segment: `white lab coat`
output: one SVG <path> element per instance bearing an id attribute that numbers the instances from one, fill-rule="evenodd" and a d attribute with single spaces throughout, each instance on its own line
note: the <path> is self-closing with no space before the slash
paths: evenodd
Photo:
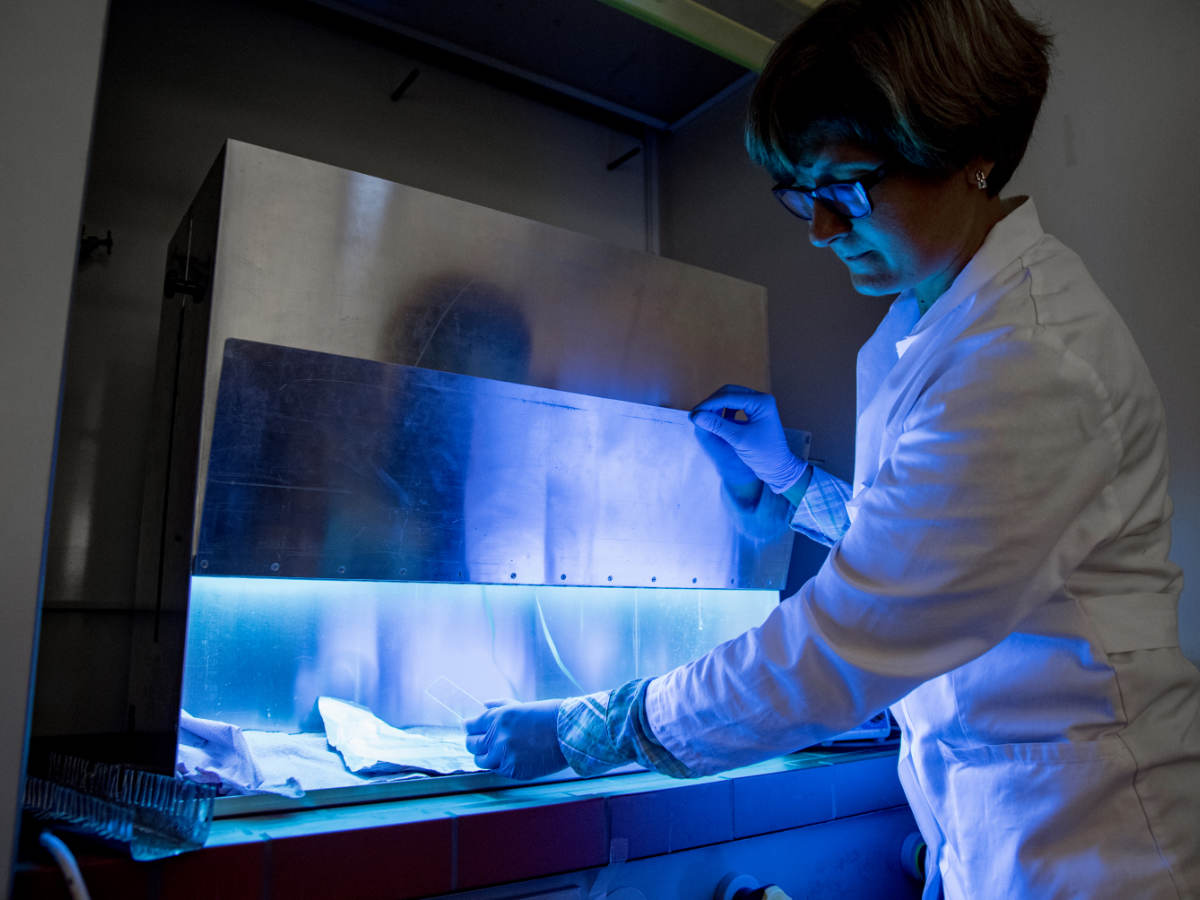
<path id="1" fill-rule="evenodd" d="M 649 684 L 646 709 L 650 728 L 668 750 L 698 773 L 728 768 L 811 744 L 856 725 L 889 703 L 902 727 L 900 777 L 934 861 L 925 896 L 936 897 L 939 875 L 948 900 L 1029 897 L 1144 898 L 1200 896 L 1200 674 L 1179 651 L 1176 614 L 1182 575 L 1170 560 L 1165 423 L 1158 392 L 1127 329 L 1074 253 L 1042 231 L 1031 200 L 999 222 L 952 286 L 918 322 L 915 297 L 902 293 L 860 355 L 860 405 L 850 526 L 816 575 L 757 628 Z"/>

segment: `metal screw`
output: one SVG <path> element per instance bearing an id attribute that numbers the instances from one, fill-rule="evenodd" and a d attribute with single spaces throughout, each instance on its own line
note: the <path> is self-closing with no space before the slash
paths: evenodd
<path id="1" fill-rule="evenodd" d="M 565 573 L 561 575 L 560 576 L 560 580 L 564 580 L 565 581 L 567 577 Z"/>
<path id="2" fill-rule="evenodd" d="M 205 569 L 209 567 L 209 563 L 208 560 L 201 560 L 200 563 L 200 568 Z"/>
<path id="3" fill-rule="evenodd" d="M 345 574 L 346 570 L 346 568 L 343 564 L 343 566 L 339 566 L 337 569 L 337 573 L 340 574 Z"/>
<path id="4" fill-rule="evenodd" d="M 517 577 L 517 573 L 513 572 L 514 573 L 510 573 L 510 579 L 516 579 Z"/>
<path id="5" fill-rule="evenodd" d="M 607 578 L 608 581 L 611 582 L 613 581 L 613 576 L 609 575 Z"/>
<path id="6" fill-rule="evenodd" d="M 277 562 L 272 562 L 269 567 L 272 572 L 278 572 L 280 569 L 280 564 Z"/>
<path id="7" fill-rule="evenodd" d="M 695 577 L 693 577 L 691 581 L 692 581 L 693 585 L 697 583 L 697 578 Z"/>
<path id="8" fill-rule="evenodd" d="M 658 580 L 657 579 L 656 576 L 652 576 L 651 580 L 653 584 L 654 583 Z"/>

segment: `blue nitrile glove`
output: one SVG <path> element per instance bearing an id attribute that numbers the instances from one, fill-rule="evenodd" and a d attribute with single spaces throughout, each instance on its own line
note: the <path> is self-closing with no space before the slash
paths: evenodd
<path id="1" fill-rule="evenodd" d="M 514 779 L 529 780 L 567 768 L 567 762 L 560 749 L 557 731 L 557 715 L 561 700 L 555 699 L 526 703 L 511 701 L 491 701 L 483 714 L 464 722 L 467 731 L 466 748 L 474 754 L 476 765 Z"/>
<path id="2" fill-rule="evenodd" d="M 797 483 L 805 468 L 805 463 L 794 455 L 788 447 L 773 395 L 736 385 L 726 385 L 696 406 L 690 416 L 694 425 L 723 440 L 749 469 L 775 493 L 782 493 Z M 747 421 L 737 421 L 730 415 L 739 410 L 745 413 Z"/>
<path id="3" fill-rule="evenodd" d="M 736 452 L 726 441 L 696 424 L 694 428 L 696 437 L 702 449 L 714 465 L 726 488 L 735 499 L 747 504 L 755 504 L 761 493 L 763 483 L 755 474 L 740 458 Z"/>

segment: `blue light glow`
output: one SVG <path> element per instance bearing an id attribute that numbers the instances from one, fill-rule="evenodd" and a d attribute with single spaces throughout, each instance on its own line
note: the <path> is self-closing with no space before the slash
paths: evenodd
<path id="1" fill-rule="evenodd" d="M 319 727 L 311 714 L 317 696 L 330 695 L 362 704 L 392 724 L 454 725 L 453 715 L 429 697 L 425 688 L 444 677 L 478 698 L 531 700 L 609 689 L 632 677 L 663 672 L 760 623 L 779 600 L 773 591 L 613 588 L 212 577 L 192 578 L 182 705 L 192 714 L 257 729 L 290 730 Z"/>

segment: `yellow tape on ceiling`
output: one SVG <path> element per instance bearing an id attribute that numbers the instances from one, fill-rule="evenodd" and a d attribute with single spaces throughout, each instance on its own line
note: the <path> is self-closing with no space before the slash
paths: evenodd
<path id="1" fill-rule="evenodd" d="M 600 0 L 605 4 L 623 11 L 746 68 L 756 72 L 761 71 L 774 44 L 771 39 L 693 0 Z M 812 0 L 811 6 L 819 5 L 820 0 Z"/>

